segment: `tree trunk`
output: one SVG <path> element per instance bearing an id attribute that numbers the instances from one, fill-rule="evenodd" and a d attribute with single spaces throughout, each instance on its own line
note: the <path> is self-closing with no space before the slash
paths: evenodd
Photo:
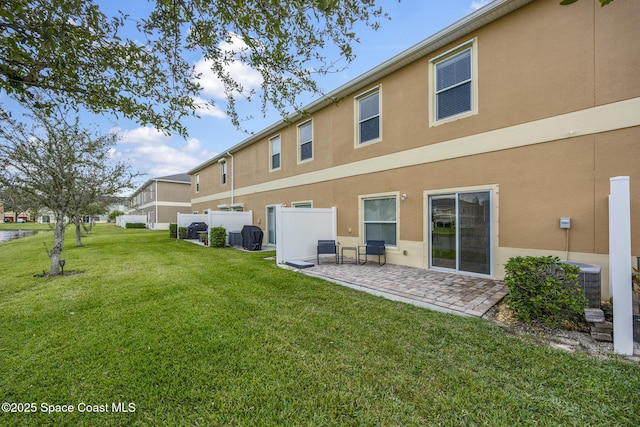
<path id="1" fill-rule="evenodd" d="M 60 212 L 56 212 L 56 223 L 54 231 L 54 245 L 49 254 L 51 263 L 49 273 L 51 276 L 55 276 L 59 274 L 59 265 L 60 255 L 62 251 L 64 242 L 64 233 L 65 229 L 64 220 L 64 215 Z"/>
<path id="2" fill-rule="evenodd" d="M 76 246 L 82 246 L 82 242 L 81 239 L 82 235 L 82 231 L 80 219 L 77 216 L 74 221 L 75 225 L 76 237 Z"/>

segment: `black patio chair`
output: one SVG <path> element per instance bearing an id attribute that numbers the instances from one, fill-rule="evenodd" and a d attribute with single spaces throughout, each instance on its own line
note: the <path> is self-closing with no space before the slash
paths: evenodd
<path id="1" fill-rule="evenodd" d="M 361 261 L 361 252 L 362 251 L 358 250 L 358 263 L 362 264 L 366 264 L 368 260 L 368 256 L 371 255 L 378 256 L 378 264 L 381 266 L 386 264 L 386 259 L 385 244 L 384 240 L 367 240 L 365 245 L 360 247 L 365 247 L 364 254 L 364 261 Z M 382 262 L 383 257 L 384 261 Z"/>
<path id="2" fill-rule="evenodd" d="M 317 249 L 317 263 L 320 264 L 320 254 L 335 254 L 336 260 L 336 264 L 338 264 L 338 253 L 337 246 L 335 240 L 318 240 Z"/>

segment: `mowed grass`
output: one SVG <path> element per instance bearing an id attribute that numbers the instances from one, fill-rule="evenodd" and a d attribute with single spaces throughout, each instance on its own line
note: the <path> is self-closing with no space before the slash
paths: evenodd
<path id="1" fill-rule="evenodd" d="M 0 245 L 0 326 L 0 401 L 35 404 L 36 413 L 0 412 L 0 425 L 139 426 L 182 425 L 296 426 L 553 425 L 640 425 L 640 367 L 627 362 L 598 360 L 537 346 L 506 334 L 489 322 L 443 314 L 379 298 L 277 267 L 265 253 L 247 253 L 229 249 L 211 249 L 168 238 L 168 232 L 120 229 L 113 225 L 100 225 L 84 240 L 85 246 L 76 248 L 70 232 L 62 257 L 66 260 L 65 272 L 83 273 L 53 278 L 33 277 L 49 266 L 43 243 L 51 247 L 52 234 L 38 235 Z M 72 405 L 75 412 L 45 413 L 50 405 Z"/>

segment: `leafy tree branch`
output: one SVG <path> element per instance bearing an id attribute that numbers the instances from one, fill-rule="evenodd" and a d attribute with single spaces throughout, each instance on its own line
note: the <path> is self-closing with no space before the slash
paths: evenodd
<path id="1" fill-rule="evenodd" d="M 205 59 L 214 75 L 223 83 L 227 97 L 227 114 L 237 126 L 240 122 L 235 103 L 238 96 L 251 98 L 255 93 L 245 89 L 227 66 L 237 61 L 250 66 L 260 74 L 263 113 L 271 105 L 285 117 L 296 104 L 297 96 L 304 92 L 320 92 L 313 76 L 335 71 L 336 56 L 349 62 L 354 59 L 353 46 L 358 40 L 354 31 L 355 24 L 362 22 L 374 29 L 378 29 L 380 18 L 387 17 L 373 0 L 155 0 L 147 17 L 133 17 L 122 10 L 110 17 L 103 12 L 95 0 L 0 0 L 0 89 L 19 101 L 33 101 L 36 91 L 45 91 L 54 103 L 81 106 L 95 113 L 114 113 L 168 132 L 188 133 L 180 120 L 186 116 L 198 114 L 198 101 L 203 93 L 201 78 L 196 72 L 192 59 L 194 55 Z M 51 114 L 51 104 L 39 106 Z"/>

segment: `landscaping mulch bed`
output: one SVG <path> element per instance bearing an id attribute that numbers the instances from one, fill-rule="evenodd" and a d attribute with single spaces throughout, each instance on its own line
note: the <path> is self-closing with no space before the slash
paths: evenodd
<path id="1" fill-rule="evenodd" d="M 485 314 L 484 318 L 490 320 L 512 335 L 521 337 L 542 346 L 548 346 L 571 353 L 582 353 L 592 357 L 606 359 L 618 359 L 636 363 L 640 363 L 640 355 L 626 356 L 615 354 L 613 344 L 609 342 L 600 342 L 591 337 L 588 327 L 580 328 L 575 326 L 571 329 L 553 328 L 546 325 L 529 323 L 516 319 L 506 303 L 502 302 L 495 306 Z"/>

